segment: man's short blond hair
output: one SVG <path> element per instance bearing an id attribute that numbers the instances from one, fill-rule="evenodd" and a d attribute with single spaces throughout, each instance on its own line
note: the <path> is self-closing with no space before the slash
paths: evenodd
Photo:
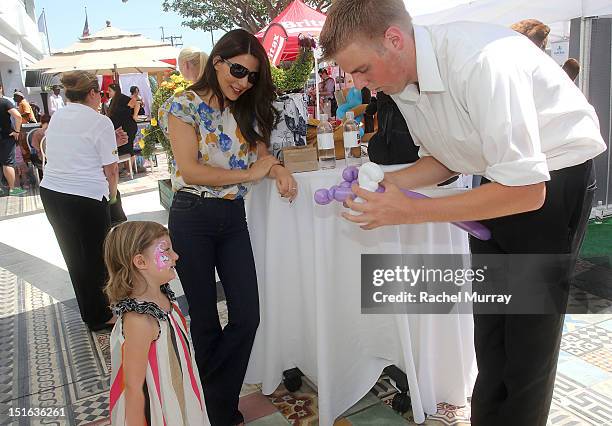
<path id="1" fill-rule="evenodd" d="M 403 0 L 334 0 L 328 11 L 326 20 L 320 36 L 320 43 L 325 58 L 332 58 L 339 51 L 359 38 L 372 40 L 382 36 L 390 25 L 399 25 L 408 30 L 412 29 L 411 18 L 404 5 Z"/>

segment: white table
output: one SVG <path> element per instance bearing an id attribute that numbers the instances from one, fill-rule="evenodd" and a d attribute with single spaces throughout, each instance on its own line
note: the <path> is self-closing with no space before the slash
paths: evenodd
<path id="1" fill-rule="evenodd" d="M 261 318 L 245 381 L 249 383 L 263 383 L 263 394 L 273 393 L 282 381 L 282 371 L 297 367 L 317 385 L 320 426 L 332 425 L 334 420 L 368 393 L 386 365 L 395 364 L 407 374 L 415 421 L 425 421 L 426 414 L 435 413 L 437 402 L 447 402 L 454 405 L 465 405 L 471 392 L 476 374 L 472 317 L 465 315 L 361 315 L 360 310 L 360 255 L 388 253 L 468 253 L 467 234 L 449 224 L 425 224 L 388 227 L 366 232 L 338 216 L 343 206 L 335 202 L 326 206 L 316 205 L 313 200 L 314 190 L 340 183 L 341 166 L 337 169 L 295 174 L 299 187 L 299 196 L 292 205 L 279 197 L 273 180 L 265 179 L 253 187 L 247 202 L 247 215 L 257 270 L 261 311 Z M 431 190 L 427 195 L 448 194 L 449 190 Z"/>

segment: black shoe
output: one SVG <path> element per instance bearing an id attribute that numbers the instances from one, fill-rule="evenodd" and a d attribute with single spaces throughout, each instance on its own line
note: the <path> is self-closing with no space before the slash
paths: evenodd
<path id="1" fill-rule="evenodd" d="M 232 422 L 232 425 L 238 425 L 243 424 L 245 423 L 243 414 L 238 410 L 237 409 Z"/>

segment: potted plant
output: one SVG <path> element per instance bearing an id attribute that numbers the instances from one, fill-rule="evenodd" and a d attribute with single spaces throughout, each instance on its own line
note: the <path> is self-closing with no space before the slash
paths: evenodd
<path id="1" fill-rule="evenodd" d="M 303 89 L 314 67 L 314 57 L 313 50 L 316 46 L 314 39 L 307 37 L 300 36 L 299 42 L 300 50 L 298 57 L 287 67 L 277 67 L 271 64 L 271 72 L 273 81 L 278 93 L 286 93 Z"/>

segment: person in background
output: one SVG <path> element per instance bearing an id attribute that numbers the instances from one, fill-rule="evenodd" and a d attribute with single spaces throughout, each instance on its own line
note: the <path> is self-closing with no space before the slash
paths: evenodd
<path id="1" fill-rule="evenodd" d="M 28 173 L 28 167 L 24 159 L 24 153 L 22 148 L 20 144 L 17 144 L 15 150 L 15 188 L 20 188 L 24 190 L 29 190 Z"/>
<path id="2" fill-rule="evenodd" d="M 134 148 L 134 142 L 137 131 L 137 124 L 134 117 L 135 117 L 134 109 L 130 105 L 134 105 L 131 98 L 121 93 L 120 84 L 114 83 L 109 85 L 108 91 L 111 100 L 108 112 L 108 116 L 113 123 L 115 129 L 122 129 L 128 134 L 128 143 L 118 147 L 118 156 L 129 154 L 133 163 L 133 169 L 136 170 Z"/>
<path id="3" fill-rule="evenodd" d="M 0 163 L 5 178 L 8 185 L 8 194 L 12 196 L 17 196 L 25 194 L 24 190 L 15 186 L 16 150 L 22 123 L 22 118 L 14 103 L 5 97 L 0 97 Z"/>
<path id="4" fill-rule="evenodd" d="M 201 78 L 185 90 L 177 93 L 160 108 L 159 122 L 161 128 L 169 137 L 176 164 L 172 177 L 174 195 L 168 223 L 172 244 L 181 255 L 177 270 L 190 307 L 191 327 L 196 359 L 202 381 L 209 418 L 213 426 L 230 426 L 244 423 L 244 418 L 238 408 L 239 396 L 259 321 L 259 301 L 256 271 L 245 211 L 245 198 L 252 183 L 267 176 L 274 177 L 279 195 L 291 201 L 297 196 L 297 185 L 292 175 L 269 153 L 270 135 L 279 115 L 272 106 L 275 96 L 268 57 L 260 42 L 249 32 L 240 29 L 227 32 L 214 46 Z M 215 269 L 219 275 L 227 300 L 229 323 L 221 329 L 217 309 Z"/>
<path id="5" fill-rule="evenodd" d="M 100 113 L 106 116 L 108 116 L 109 115 L 110 97 L 107 92 L 102 91 L 100 92 L 101 100 L 99 110 Z"/>
<path id="6" fill-rule="evenodd" d="M 383 165 L 402 164 L 413 163 L 419 159 L 418 152 L 419 148 L 415 145 L 405 120 L 400 111 L 397 105 L 391 97 L 382 91 L 378 91 L 376 97 L 372 97 L 371 101 L 366 109 L 365 116 L 377 114 L 378 126 L 378 130 L 370 139 L 368 145 L 368 154 L 370 161 Z"/>
<path id="7" fill-rule="evenodd" d="M 49 97 L 49 115 L 51 116 L 58 110 L 64 107 L 65 105 L 63 97 L 60 94 L 61 89 L 59 85 L 53 85 L 52 88 L 52 93 Z"/>
<path id="8" fill-rule="evenodd" d="M 13 98 L 18 108 L 20 114 L 24 122 L 29 123 L 35 123 L 37 122 L 32 108 L 28 101 L 25 98 L 22 92 L 18 91 L 14 91 Z"/>
<path id="9" fill-rule="evenodd" d="M 42 165 L 42 158 L 40 145 L 48 127 L 51 116 L 47 114 L 43 114 L 40 120 L 41 128 L 34 130 L 31 138 L 31 143 L 32 147 L 31 152 L 31 160 L 34 165 L 37 166 L 39 177 L 42 181 L 43 176 L 43 172 L 41 167 Z"/>
<path id="10" fill-rule="evenodd" d="M 511 25 L 511 29 L 522 34 L 532 41 L 536 46 L 542 50 L 545 50 L 548 40 L 548 36 L 550 32 L 550 27 L 549 27 L 540 21 L 535 19 L 525 19 Z"/>
<path id="11" fill-rule="evenodd" d="M 140 116 L 145 115 L 144 102 L 140 94 L 139 88 L 136 86 L 131 86 L 130 89 L 131 99 L 129 104 L 130 108 L 132 108 L 134 112 L 133 116 L 135 120 Z"/>
<path id="12" fill-rule="evenodd" d="M 5 95 L 3 86 L 0 83 L 0 98 L 6 99 L 7 100 L 15 107 L 16 107 L 13 99 L 12 98 Z"/>
<path id="13" fill-rule="evenodd" d="M 205 52 L 199 51 L 197 48 L 187 47 L 180 51 L 178 59 L 178 67 L 181 74 L 185 79 L 191 82 L 199 81 L 204 71 L 208 56 Z"/>
<path id="14" fill-rule="evenodd" d="M 580 70 L 580 64 L 577 60 L 573 58 L 568 58 L 570 59 L 566 60 L 562 67 L 572 81 L 576 82 L 575 81 L 579 74 Z"/>
<path id="15" fill-rule="evenodd" d="M 67 266 L 82 318 L 90 330 L 97 331 L 111 327 L 114 323 L 108 300 L 103 291 L 106 277 L 106 272 L 103 257 L 103 243 L 111 223 L 110 206 L 117 202 L 117 145 L 128 139 L 124 131 L 114 131 L 112 121 L 98 112 L 100 101 L 100 90 L 96 75 L 85 71 L 64 72 L 61 80 L 70 103 L 56 112 L 46 131 L 46 164 L 44 177 L 40 185 L 40 194 L 46 215 L 53 229 Z"/>
<path id="16" fill-rule="evenodd" d="M 335 117 L 338 106 L 337 102 L 335 98 L 335 80 L 328 75 L 327 69 L 323 68 L 318 71 L 322 82 L 319 83 L 319 93 L 321 104 L 323 105 L 325 101 L 329 101 L 331 104 L 331 114 L 330 118 Z M 323 107 L 320 108 L 323 110 Z"/>

